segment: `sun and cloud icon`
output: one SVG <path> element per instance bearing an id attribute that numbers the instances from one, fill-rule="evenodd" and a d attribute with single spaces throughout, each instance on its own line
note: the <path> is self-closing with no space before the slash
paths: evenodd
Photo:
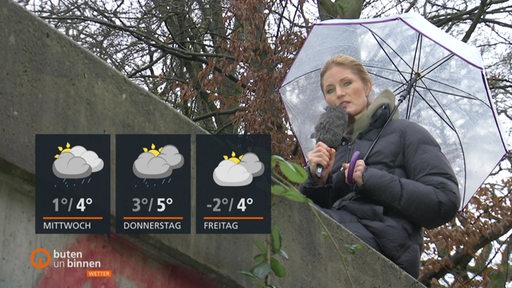
<path id="1" fill-rule="evenodd" d="M 261 176 L 264 172 L 264 166 L 257 155 L 251 152 L 241 155 L 237 157 L 235 152 L 233 151 L 230 158 L 224 154 L 224 159 L 218 165 L 213 172 L 213 178 L 216 184 L 223 186 L 236 187 L 250 185 L 255 177 Z"/>
<path id="2" fill-rule="evenodd" d="M 157 149 L 153 143 L 149 149 L 144 146 L 143 151 L 133 163 L 133 172 L 138 178 L 147 179 L 160 179 L 168 177 L 172 174 L 173 170 L 181 168 L 184 163 L 184 157 L 174 145 L 167 145 Z"/>
<path id="3" fill-rule="evenodd" d="M 89 177 L 91 174 L 102 170 L 104 166 L 104 162 L 94 151 L 88 150 L 82 146 L 78 146 L 71 147 L 71 143 L 67 142 L 65 147 L 59 146 L 57 147 L 60 153 L 55 155 L 55 159 L 52 166 L 52 170 L 55 176 L 64 179 L 77 179 Z"/>

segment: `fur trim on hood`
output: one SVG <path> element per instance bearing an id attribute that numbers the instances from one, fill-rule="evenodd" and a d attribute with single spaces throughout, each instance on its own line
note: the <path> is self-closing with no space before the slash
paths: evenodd
<path id="1" fill-rule="evenodd" d="M 386 89 L 379 94 L 371 103 L 362 116 L 357 119 L 353 124 L 352 129 L 349 128 L 348 131 L 349 135 L 346 135 L 353 140 L 355 140 L 359 134 L 369 126 L 369 125 L 382 127 L 387 120 L 390 115 L 388 114 L 395 108 L 395 96 L 390 90 Z M 395 119 L 399 117 L 398 110 L 393 117 Z"/>

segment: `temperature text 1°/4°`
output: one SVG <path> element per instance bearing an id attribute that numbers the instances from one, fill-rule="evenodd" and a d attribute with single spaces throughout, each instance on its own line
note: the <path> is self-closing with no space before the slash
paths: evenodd
<path id="1" fill-rule="evenodd" d="M 77 199 L 71 198 L 55 198 L 51 201 L 54 205 L 54 212 L 58 212 L 62 209 L 68 211 L 66 212 L 70 212 L 73 210 L 79 210 L 83 213 L 86 209 L 87 205 L 91 205 L 93 203 L 93 199 L 91 198 L 81 198 Z"/>

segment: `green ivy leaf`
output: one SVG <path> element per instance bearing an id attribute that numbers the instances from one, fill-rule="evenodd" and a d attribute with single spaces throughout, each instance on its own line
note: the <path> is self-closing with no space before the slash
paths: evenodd
<path id="1" fill-rule="evenodd" d="M 275 195 L 280 196 L 284 195 L 287 190 L 284 186 L 277 184 L 275 184 L 271 186 L 271 192 Z"/>
<path id="2" fill-rule="evenodd" d="M 256 277 L 253 273 L 246 271 L 239 271 L 240 274 L 247 276 L 250 278 L 259 280 L 260 279 Z"/>
<path id="3" fill-rule="evenodd" d="M 276 259 L 273 256 L 271 259 L 271 268 L 275 275 L 280 278 L 284 277 L 286 275 L 284 266 Z"/>
<path id="4" fill-rule="evenodd" d="M 253 257 L 254 262 L 257 264 L 262 263 L 260 262 L 265 262 L 266 254 L 258 254 Z"/>
<path id="5" fill-rule="evenodd" d="M 348 244 L 344 244 L 345 248 L 350 254 L 354 254 L 358 251 L 361 251 L 363 247 L 362 246 L 361 244 L 354 244 L 350 245 Z"/>
<path id="6" fill-rule="evenodd" d="M 295 163 L 285 162 L 280 162 L 278 166 L 282 172 L 287 178 L 290 181 L 296 183 L 302 183 L 307 180 L 307 174 L 302 167 L 295 167 L 293 164 Z"/>
<path id="7" fill-rule="evenodd" d="M 283 158 L 277 155 L 272 155 L 272 162 L 273 168 L 277 163 L 277 165 L 286 178 L 290 181 L 296 183 L 302 183 L 307 180 L 308 176 L 307 172 L 304 168 L 297 164 L 292 162 L 287 161 Z"/>
<path id="8" fill-rule="evenodd" d="M 258 248 L 261 253 L 266 253 L 267 249 L 266 245 L 261 241 L 257 240 L 255 240 L 254 243 L 254 245 Z"/>
<path id="9" fill-rule="evenodd" d="M 278 164 L 277 163 L 282 161 L 286 161 L 285 159 L 278 155 L 271 155 L 271 166 L 273 167 Z"/>
<path id="10" fill-rule="evenodd" d="M 271 269 L 267 262 L 263 262 L 256 265 L 251 269 L 250 273 L 254 274 L 253 275 L 259 279 L 265 279 L 266 276 L 270 273 Z"/>
<path id="11" fill-rule="evenodd" d="M 275 253 L 279 253 L 279 252 L 281 249 L 281 235 L 279 230 L 277 226 L 273 226 L 271 232 L 271 236 L 272 252 Z"/>
<path id="12" fill-rule="evenodd" d="M 302 203 L 306 201 L 307 197 L 304 196 L 304 195 L 294 188 L 288 190 L 282 195 L 285 197 L 293 201 Z"/>

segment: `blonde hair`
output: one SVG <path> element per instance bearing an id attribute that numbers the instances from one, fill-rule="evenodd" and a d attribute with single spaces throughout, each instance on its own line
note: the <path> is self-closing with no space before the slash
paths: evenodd
<path id="1" fill-rule="evenodd" d="M 361 62 L 350 56 L 346 55 L 339 54 L 332 57 L 326 61 L 320 73 L 320 84 L 322 92 L 324 94 L 323 87 L 323 79 L 325 74 L 331 69 L 336 66 L 342 66 L 347 68 L 350 70 L 362 80 L 363 84 L 368 85 L 371 89 L 372 85 L 372 81 L 370 76 L 366 69 Z"/>

